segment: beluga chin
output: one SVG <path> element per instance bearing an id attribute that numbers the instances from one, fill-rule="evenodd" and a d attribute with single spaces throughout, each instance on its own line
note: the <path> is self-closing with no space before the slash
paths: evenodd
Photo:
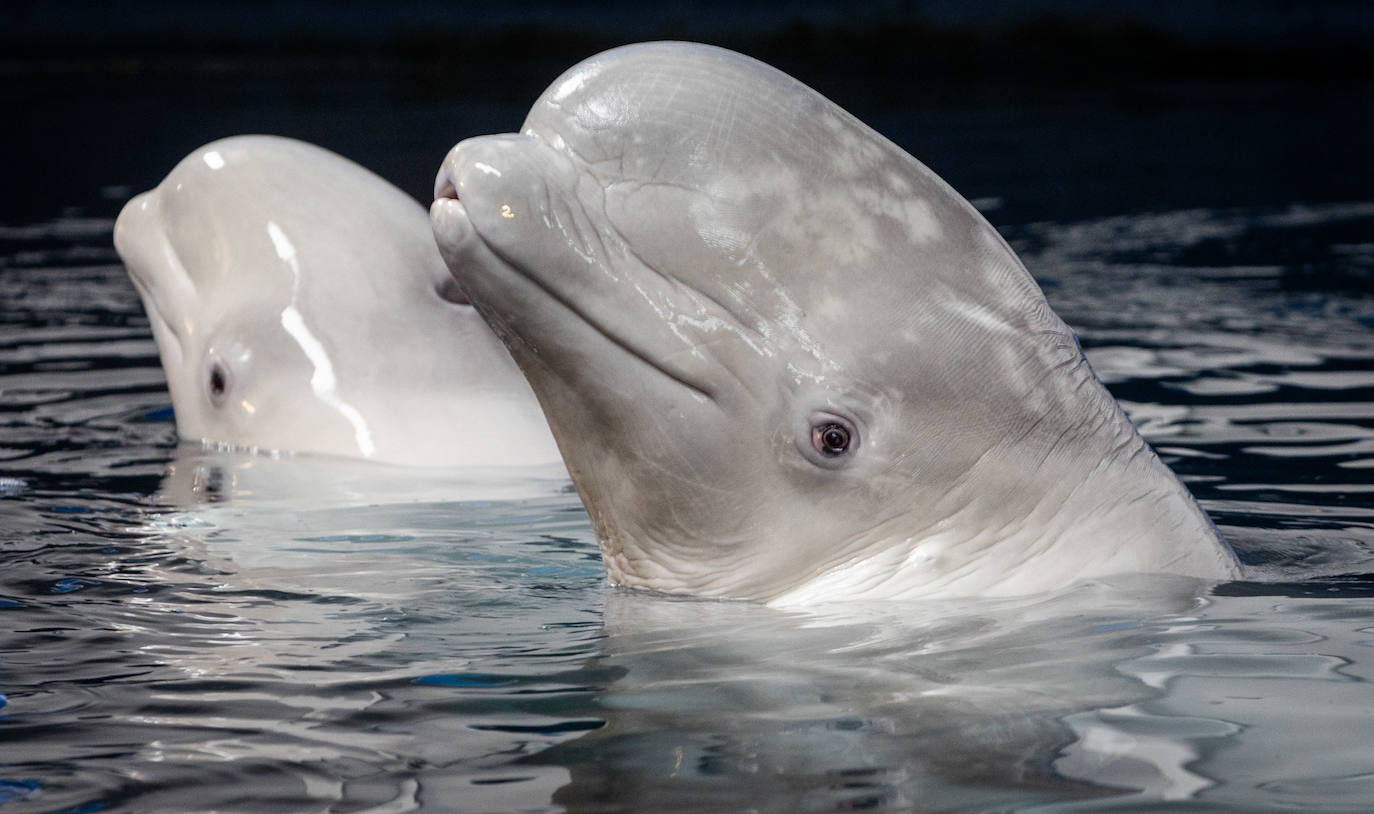
<path id="1" fill-rule="evenodd" d="M 744 598 L 787 604 L 838 599 L 1017 595 L 1056 589 L 1081 579 L 1127 572 L 1165 572 L 1223 581 L 1240 575 L 1235 559 L 1191 496 L 1147 445 L 1091 370 L 1074 338 L 1008 245 L 975 209 L 928 168 L 813 90 L 765 64 L 718 47 L 653 42 L 611 50 L 571 68 L 537 100 L 519 134 L 471 138 L 451 149 L 438 174 L 431 218 L 442 256 L 531 382 L 599 536 L 608 577 L 617 584 L 674 593 Z"/>

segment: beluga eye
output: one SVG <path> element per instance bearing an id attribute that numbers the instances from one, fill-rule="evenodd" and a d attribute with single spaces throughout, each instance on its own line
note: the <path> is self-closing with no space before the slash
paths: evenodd
<path id="1" fill-rule="evenodd" d="M 838 469 L 850 464 L 862 441 L 856 423 L 829 410 L 815 412 L 799 427 L 800 431 L 796 437 L 796 444 L 803 457 L 813 465 L 826 469 Z"/>
<path id="2" fill-rule="evenodd" d="M 852 440 L 852 433 L 848 428 L 836 421 L 819 425 L 813 428 L 813 445 L 818 452 L 827 457 L 835 457 L 846 454 L 849 450 Z"/>
<path id="3" fill-rule="evenodd" d="M 232 384 L 230 371 L 227 366 L 221 359 L 211 358 L 207 372 L 207 393 L 210 401 L 217 407 L 222 405 L 226 399 Z"/>

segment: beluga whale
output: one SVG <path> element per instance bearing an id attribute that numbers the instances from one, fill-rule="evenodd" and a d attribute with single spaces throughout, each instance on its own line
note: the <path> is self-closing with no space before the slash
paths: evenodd
<path id="1" fill-rule="evenodd" d="M 531 389 L 510 356 L 464 296 L 437 252 L 425 208 L 406 194 L 364 168 L 323 148 L 279 136 L 237 136 L 207 144 L 180 161 L 157 188 L 129 200 L 115 224 L 114 243 L 142 299 L 165 371 L 179 436 L 232 447 L 345 456 L 392 464 L 457 467 L 562 467 L 557 448 Z"/>
<path id="2" fill-rule="evenodd" d="M 754 59 L 719 48 L 685 43 L 648 43 L 611 50 L 572 67 L 537 99 L 519 133 L 466 139 L 451 149 L 438 172 L 431 218 L 440 249 L 461 286 L 507 345 L 536 392 L 600 539 L 607 575 L 616 584 L 671 593 L 754 599 L 780 605 L 846 599 L 1019 595 L 1054 590 L 1079 580 L 1118 573 L 1159 572 L 1222 581 L 1240 574 L 1235 558 L 1189 493 L 1148 446 L 1090 368 L 1075 337 L 1001 236 L 965 199 L 919 161 L 807 86 Z"/>

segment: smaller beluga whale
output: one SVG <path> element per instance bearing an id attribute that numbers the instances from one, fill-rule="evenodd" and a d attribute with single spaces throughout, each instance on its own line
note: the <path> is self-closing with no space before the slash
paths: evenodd
<path id="1" fill-rule="evenodd" d="M 320 147 L 287 138 L 254 135 L 228 138 L 205 145 L 182 160 L 157 187 L 128 201 L 116 222 L 114 241 L 145 306 L 167 379 L 179 436 L 229 447 L 334 455 L 409 466 L 562 468 L 557 448 L 530 387 L 503 346 L 468 302 L 438 254 L 424 208 L 406 194 L 364 168 Z"/>
<path id="2" fill-rule="evenodd" d="M 725 49 L 685 43 L 649 43 L 611 50 L 571 68 L 536 101 L 520 133 L 467 139 L 453 147 L 438 173 L 431 217 L 441 252 L 463 289 L 509 347 L 537 394 L 598 534 L 608 578 L 616 584 L 673 593 L 756 599 L 780 605 L 847 599 L 1017 595 L 1057 589 L 1079 580 L 1117 573 L 1158 572 L 1222 581 L 1240 574 L 1234 557 L 1188 492 L 1151 450 L 1089 367 L 1072 331 L 1059 319 L 1022 263 L 989 223 L 930 169 L 821 95 L 776 69 Z"/>

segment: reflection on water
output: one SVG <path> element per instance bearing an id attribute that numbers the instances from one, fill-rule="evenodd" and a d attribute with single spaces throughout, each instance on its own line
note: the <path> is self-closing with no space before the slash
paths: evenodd
<path id="1" fill-rule="evenodd" d="M 1151 688 L 1120 676 L 1116 663 L 1149 653 L 1158 619 L 1195 610 L 1200 585 L 1184 579 L 1091 584 L 1037 600 L 842 604 L 786 614 L 742 603 L 675 602 L 619 592 L 608 598 L 598 665 L 625 674 L 596 699 L 605 727 L 531 757 L 527 763 L 568 766 L 572 779 L 553 799 L 578 811 L 608 803 L 662 810 L 729 808 L 742 800 L 765 800 L 770 811 L 881 807 L 907 808 L 938 799 L 965 809 L 1111 795 L 1090 775 L 1079 777 L 1051 766 L 1056 751 L 1075 742 L 1061 716 L 1074 711 L 1124 705 L 1156 694 Z"/>
<path id="2" fill-rule="evenodd" d="M 807 810 L 1140 810 L 1159 805 L 1245 811 L 1279 806 L 1358 811 L 1374 793 L 1367 713 L 1374 703 L 1374 582 L 1363 576 L 1374 554 L 1374 297 L 1374 203 L 1196 211 L 1010 227 L 1007 233 L 1083 343 L 1096 370 L 1195 492 L 1252 570 L 1254 580 L 1214 588 L 1187 580 L 1136 578 L 1081 585 L 1057 595 L 1008 600 L 836 606 L 785 612 L 744 603 L 681 600 L 606 589 L 587 517 L 561 482 L 538 476 L 503 480 L 177 447 L 148 326 L 109 246 L 109 220 L 76 218 L 0 228 L 0 610 L 7 632 L 0 645 L 0 803 L 16 811 Z"/>

